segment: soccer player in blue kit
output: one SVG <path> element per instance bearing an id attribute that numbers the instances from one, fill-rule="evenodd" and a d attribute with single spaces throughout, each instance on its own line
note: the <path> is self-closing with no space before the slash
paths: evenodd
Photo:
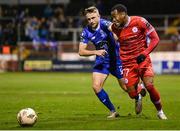
<path id="1" fill-rule="evenodd" d="M 88 24 L 83 30 L 81 36 L 81 38 L 79 46 L 79 55 L 82 56 L 89 56 L 96 55 L 96 57 L 95 64 L 93 68 L 93 72 L 92 76 L 93 84 L 92 86 L 95 93 L 101 102 L 110 110 L 110 115 L 106 118 L 114 118 L 119 116 L 119 115 L 116 111 L 114 106 L 111 101 L 108 95 L 103 88 L 105 81 L 110 73 L 116 77 L 121 88 L 126 91 L 126 86 L 124 85 L 122 73 L 122 66 L 121 61 L 119 55 L 119 46 L 116 42 L 113 36 L 113 33 L 108 30 L 108 26 L 112 23 L 104 19 L 101 19 L 98 11 L 96 7 L 92 6 L 90 7 L 85 9 L 84 14 L 86 17 Z M 93 43 L 96 49 L 97 50 L 88 50 L 87 47 L 89 41 Z"/>

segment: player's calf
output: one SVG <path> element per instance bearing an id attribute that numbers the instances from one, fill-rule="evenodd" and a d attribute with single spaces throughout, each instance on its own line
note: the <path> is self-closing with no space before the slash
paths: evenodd
<path id="1" fill-rule="evenodd" d="M 145 87 L 143 83 L 141 83 L 137 85 L 137 91 L 139 95 L 140 93 L 142 97 L 145 97 L 146 95 L 146 91 Z"/>
<path id="2" fill-rule="evenodd" d="M 142 97 L 140 93 L 138 94 L 136 89 L 135 88 L 128 91 L 130 92 L 128 92 L 129 96 L 133 99 L 135 99 L 135 112 L 136 114 L 140 114 L 142 111 Z"/>

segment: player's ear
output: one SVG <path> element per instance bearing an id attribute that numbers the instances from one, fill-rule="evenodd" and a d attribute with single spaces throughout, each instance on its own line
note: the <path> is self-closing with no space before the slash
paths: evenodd
<path id="1" fill-rule="evenodd" d="M 123 19 L 125 19 L 127 15 L 125 12 L 121 12 L 123 13 L 121 15 Z"/>
<path id="2" fill-rule="evenodd" d="M 122 12 L 122 17 L 125 17 L 126 15 L 126 13 L 124 12 Z"/>

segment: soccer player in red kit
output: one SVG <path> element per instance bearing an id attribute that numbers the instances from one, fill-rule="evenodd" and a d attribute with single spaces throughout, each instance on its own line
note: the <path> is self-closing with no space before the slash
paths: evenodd
<path id="1" fill-rule="evenodd" d="M 149 55 L 157 45 L 159 41 L 159 38 L 154 28 L 145 18 L 137 16 L 128 16 L 127 12 L 127 8 L 123 5 L 121 4 L 117 4 L 112 8 L 111 13 L 113 23 L 110 28 L 115 34 L 117 36 L 118 40 L 120 43 L 120 56 L 122 61 L 125 81 L 125 83 L 128 89 L 129 96 L 133 99 L 136 95 L 137 97 L 137 92 L 135 88 L 141 78 L 143 82 L 148 92 L 149 92 L 150 98 L 152 102 L 155 106 L 157 110 L 157 114 L 160 119 L 167 119 L 167 118 L 162 109 L 162 106 L 159 93 L 155 87 L 153 83 L 153 78 L 154 74 L 153 72 L 151 60 Z"/>

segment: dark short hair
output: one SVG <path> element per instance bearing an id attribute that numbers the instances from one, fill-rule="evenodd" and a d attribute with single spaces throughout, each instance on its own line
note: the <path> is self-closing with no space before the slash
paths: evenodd
<path id="1" fill-rule="evenodd" d="M 119 12 L 123 12 L 127 13 L 127 9 L 126 6 L 125 6 L 121 4 L 117 4 L 111 8 L 111 12 L 115 10 L 117 10 Z"/>
<path id="2" fill-rule="evenodd" d="M 95 6 L 91 6 L 89 7 L 84 9 L 84 10 L 83 14 L 86 15 L 88 13 L 92 13 L 98 10 Z"/>

